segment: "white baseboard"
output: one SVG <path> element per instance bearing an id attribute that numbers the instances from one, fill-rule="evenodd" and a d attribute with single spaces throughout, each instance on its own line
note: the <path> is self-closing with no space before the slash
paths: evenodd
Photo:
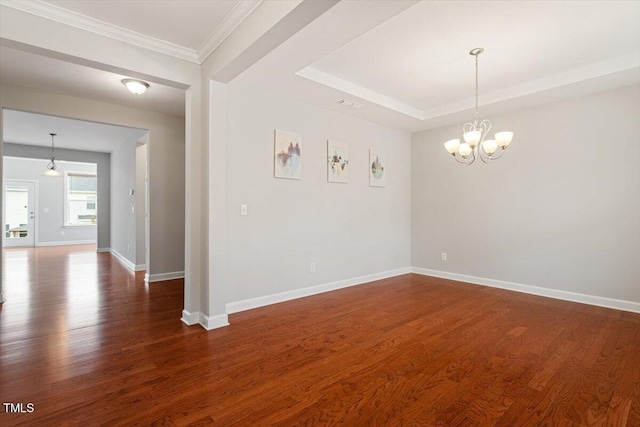
<path id="1" fill-rule="evenodd" d="M 179 271 L 175 272 L 172 272 L 156 274 L 145 274 L 144 280 L 149 283 L 177 279 L 184 278 L 185 274 L 184 271 Z"/>
<path id="2" fill-rule="evenodd" d="M 117 259 L 126 267 L 130 270 L 134 272 L 136 271 L 135 269 L 136 267 L 134 263 L 129 260 L 113 248 L 110 248 L 109 252 Z"/>
<path id="3" fill-rule="evenodd" d="M 35 247 L 43 247 L 60 246 L 75 245 L 96 244 L 96 240 L 87 240 L 85 241 L 64 241 L 44 242 L 40 242 L 36 243 Z"/>
<path id="4" fill-rule="evenodd" d="M 190 326 L 198 324 L 202 326 L 205 330 L 210 330 L 230 325 L 229 324 L 227 314 L 224 314 L 212 316 L 207 316 L 200 312 L 196 312 L 192 313 L 186 310 L 183 310 L 181 320 L 186 324 Z"/>
<path id="5" fill-rule="evenodd" d="M 186 310 L 183 310 L 181 320 L 186 324 L 190 326 L 199 323 L 200 315 L 202 313 L 198 312 L 192 313 Z"/>
<path id="6" fill-rule="evenodd" d="M 121 254 L 113 248 L 106 248 L 97 248 L 96 251 L 98 253 L 109 253 L 117 259 L 126 267 L 133 272 L 142 271 L 146 270 L 146 264 L 136 265 Z"/>
<path id="7" fill-rule="evenodd" d="M 229 324 L 227 314 L 222 314 L 209 317 L 201 313 L 200 314 L 200 319 L 199 324 L 207 330 L 210 330 L 230 325 Z"/>
<path id="8" fill-rule="evenodd" d="M 255 298 L 228 303 L 226 305 L 226 311 L 228 314 L 235 313 L 260 307 L 326 292 L 362 284 L 391 277 L 407 274 L 413 272 L 411 267 L 402 268 L 354 278 L 314 286 Z"/>
<path id="9" fill-rule="evenodd" d="M 546 297 L 615 309 L 625 311 L 640 313 L 640 303 L 597 296 L 577 293 L 509 282 L 460 274 L 421 268 L 413 267 L 411 272 L 422 275 L 436 277 L 469 283 L 514 291 Z"/>

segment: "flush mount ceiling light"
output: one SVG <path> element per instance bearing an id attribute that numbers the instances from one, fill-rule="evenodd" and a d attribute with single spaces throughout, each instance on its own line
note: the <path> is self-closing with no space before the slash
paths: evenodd
<path id="1" fill-rule="evenodd" d="M 131 92 L 136 95 L 141 95 L 149 88 L 149 84 L 143 81 L 134 79 L 123 79 L 122 82 L 128 89 Z"/>
<path id="2" fill-rule="evenodd" d="M 47 166 L 47 170 L 42 174 L 44 175 L 53 177 L 57 177 L 62 175 L 57 170 L 57 165 L 55 164 L 54 147 L 54 137 L 57 135 L 54 133 L 50 133 L 51 137 L 51 142 L 52 152 L 51 156 L 50 161 Z"/>
<path id="3" fill-rule="evenodd" d="M 491 122 L 486 119 L 478 123 L 478 56 L 485 50 L 482 48 L 475 48 L 469 52 L 471 56 L 475 56 L 475 116 L 473 122 L 466 123 L 463 127 L 463 138 L 465 142 L 461 144 L 459 139 L 453 139 L 444 143 L 445 149 L 460 163 L 471 165 L 478 157 L 485 163 L 500 158 L 510 143 L 513 137 L 513 132 L 507 131 L 499 132 L 494 135 L 494 139 L 484 139 L 491 128 Z M 501 149 L 498 155 L 494 155 L 499 146 Z"/>

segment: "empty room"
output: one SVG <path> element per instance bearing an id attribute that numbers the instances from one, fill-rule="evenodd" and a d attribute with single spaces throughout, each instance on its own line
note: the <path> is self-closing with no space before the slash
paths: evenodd
<path id="1" fill-rule="evenodd" d="M 640 1 L 225 0 L 0 0 L 0 115 L 3 236 L 0 293 L 0 426 L 133 426 L 640 426 Z"/>

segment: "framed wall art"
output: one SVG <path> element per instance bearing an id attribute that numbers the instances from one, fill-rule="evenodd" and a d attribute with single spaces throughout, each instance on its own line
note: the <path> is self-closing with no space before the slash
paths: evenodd
<path id="1" fill-rule="evenodd" d="M 349 177 L 349 165 L 348 144 L 343 142 L 332 140 L 327 140 L 327 147 L 328 162 L 327 167 L 327 176 L 328 182 L 341 183 L 348 183 Z"/>
<path id="2" fill-rule="evenodd" d="M 276 129 L 274 137 L 274 175 L 276 178 L 297 179 L 301 179 L 302 153 L 302 135 L 295 133 Z"/>
<path id="3" fill-rule="evenodd" d="M 384 153 L 376 150 L 370 149 L 369 158 L 370 156 L 369 165 L 369 180 L 370 186 L 375 187 L 386 187 L 386 176 L 387 172 L 386 157 Z"/>

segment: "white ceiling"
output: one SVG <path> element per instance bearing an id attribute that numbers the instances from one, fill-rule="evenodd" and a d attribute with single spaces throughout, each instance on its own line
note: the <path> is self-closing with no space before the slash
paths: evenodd
<path id="1" fill-rule="evenodd" d="M 88 30 L 102 35 L 197 63 L 201 63 L 265 0 L 164 0 L 160 1 L 140 0 L 2 0 L 2 5 L 78 28 Z M 297 0 L 277 0 L 280 1 L 299 1 Z"/>
<path id="2" fill-rule="evenodd" d="M 367 2 L 342 1 L 238 77 L 236 81 L 275 91 L 290 97 L 407 131 L 416 131 L 468 120 L 473 117 L 474 95 L 474 58 L 468 54 L 472 48 L 482 47 L 486 50 L 480 57 L 480 107 L 485 116 L 589 92 L 640 83 L 640 1 L 387 1 L 381 0 Z M 362 109 L 354 110 L 335 104 L 344 97 L 364 105 Z"/>
<path id="3" fill-rule="evenodd" d="M 195 50 L 204 42 L 207 37 L 223 20 L 240 1 L 236 0 L 191 0 L 169 1 L 133 1 L 111 0 L 90 1 L 86 0 L 47 0 L 46 3 L 68 10 L 151 37 Z"/>
<path id="4" fill-rule="evenodd" d="M 415 5 L 312 64 L 313 68 L 338 78 L 354 83 L 423 111 L 469 98 L 474 92 L 474 58 L 468 54 L 472 48 L 483 47 L 487 50 L 479 57 L 482 93 L 490 93 L 608 60 L 640 52 L 640 2 L 518 1 L 424 1 Z"/>
<path id="5" fill-rule="evenodd" d="M 466 121 L 471 118 L 474 104 L 474 60 L 467 52 L 476 46 L 487 49 L 480 57 L 480 112 L 483 117 L 581 94 L 640 83 L 640 1 L 492 1 L 342 0 L 235 78 L 230 84 L 247 84 L 305 102 L 410 132 Z M 199 62 L 250 13 L 262 0 L 226 1 L 110 1 L 56 0 L 48 2 L 24 2 L 1 0 L 17 8 L 101 33 L 103 24 L 110 26 L 111 36 L 135 43 L 146 37 L 184 50 Z M 154 85 L 141 97 L 132 97 L 120 83 L 122 76 L 0 47 L 0 77 L 2 81 L 175 114 L 184 114 L 184 94 L 182 90 Z M 361 103 L 365 108 L 354 110 L 337 104 L 343 97 Z M 184 57 L 177 51 L 172 51 L 175 57 Z"/>
<path id="6" fill-rule="evenodd" d="M 141 140 L 147 131 L 143 129 L 132 128 L 99 123 L 31 113 L 4 109 L 3 114 L 3 134 L 4 142 L 20 144 L 51 147 L 51 138 L 50 133 L 56 133 L 55 142 L 55 147 L 59 148 L 103 152 L 110 152 L 123 143 L 135 143 Z"/>
<path id="7" fill-rule="evenodd" d="M 102 0 L 98 1 L 76 0 L 29 1 L 2 0 L 2 6 L 14 8 L 49 19 L 95 32 L 195 62 L 201 62 L 260 4 L 262 0 L 165 0 L 161 1 L 139 0 Z M 23 51 L 0 45 L 0 82 L 83 97 L 180 116 L 185 116 L 185 95 L 184 90 L 153 83 L 144 95 L 136 96 L 127 91 L 120 81 L 131 76 L 121 75 Z"/>
<path id="8" fill-rule="evenodd" d="M 128 76 L 113 73 L 6 47 L 0 45 L 0 82 L 60 93 L 68 95 L 89 98 L 111 103 L 129 106 L 134 108 L 145 109 L 180 116 L 185 116 L 185 94 L 184 90 L 153 83 L 143 95 L 133 95 L 120 81 Z"/>

